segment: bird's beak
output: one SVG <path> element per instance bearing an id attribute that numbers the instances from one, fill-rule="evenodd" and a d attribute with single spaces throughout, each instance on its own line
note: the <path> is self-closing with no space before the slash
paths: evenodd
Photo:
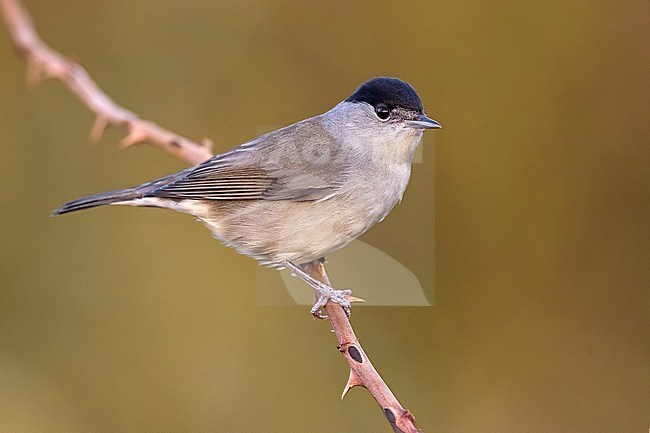
<path id="1" fill-rule="evenodd" d="M 443 127 L 436 121 L 427 117 L 425 114 L 421 114 L 418 120 L 407 120 L 407 124 L 411 127 L 419 129 L 439 129 Z"/>

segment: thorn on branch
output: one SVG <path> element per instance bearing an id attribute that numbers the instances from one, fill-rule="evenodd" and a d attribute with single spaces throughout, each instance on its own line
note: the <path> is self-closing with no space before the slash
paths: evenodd
<path id="1" fill-rule="evenodd" d="M 355 372 L 351 369 L 350 372 L 349 378 L 345 386 L 340 399 L 344 399 L 345 396 L 349 390 L 356 386 L 364 386 L 363 382 Z"/>
<path id="2" fill-rule="evenodd" d="M 127 135 L 127 136 L 122 139 L 119 144 L 120 148 L 125 149 L 133 145 L 141 142 L 146 139 L 146 135 L 138 131 L 132 130 Z"/>
<path id="3" fill-rule="evenodd" d="M 349 302 L 354 303 L 366 303 L 367 301 L 365 299 L 350 295 L 345 297 Z"/>
<path id="4" fill-rule="evenodd" d="M 108 125 L 108 119 L 104 116 L 98 115 L 95 120 L 90 133 L 90 137 L 91 141 L 95 142 L 99 142 L 102 137 L 103 136 Z"/>

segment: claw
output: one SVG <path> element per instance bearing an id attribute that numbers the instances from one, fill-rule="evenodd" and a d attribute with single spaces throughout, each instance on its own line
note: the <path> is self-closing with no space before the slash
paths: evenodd
<path id="1" fill-rule="evenodd" d="M 364 301 L 359 298 L 351 296 L 352 290 L 336 290 L 306 273 L 301 267 L 287 261 L 282 263 L 282 266 L 290 270 L 293 276 L 299 277 L 314 289 L 318 297 L 311 310 L 311 314 L 315 317 L 321 319 L 328 318 L 321 311 L 329 301 L 339 304 L 344 310 L 348 318 L 351 314 L 351 302 L 355 302 Z"/>
<path id="2" fill-rule="evenodd" d="M 324 318 L 320 310 L 330 301 L 339 304 L 344 310 L 347 316 L 350 317 L 351 313 L 351 305 L 347 298 L 353 292 L 350 290 L 336 290 L 324 285 L 323 285 L 315 289 L 318 295 L 318 299 L 311 310 L 311 314 L 319 318 Z M 324 316 L 325 319 L 328 316 Z"/>

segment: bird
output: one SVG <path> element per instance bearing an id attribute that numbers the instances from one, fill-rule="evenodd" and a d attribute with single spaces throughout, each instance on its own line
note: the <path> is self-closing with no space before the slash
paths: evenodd
<path id="1" fill-rule="evenodd" d="M 401 79 L 390 77 L 375 77 L 363 83 L 347 98 L 328 111 L 263 135 L 187 169 L 138 186 L 87 196 L 65 203 L 52 212 L 53 216 L 109 204 L 166 208 L 191 215 L 203 222 L 222 243 L 268 266 L 290 270 L 314 289 L 317 299 L 310 313 L 322 318 L 321 309 L 330 301 L 338 304 L 350 315 L 350 290 L 337 290 L 311 277 L 304 269 L 308 264 L 344 247 L 386 217 L 401 200 L 409 181 L 413 156 L 426 130 L 442 128 L 440 123 L 426 116 L 421 98 L 412 86 Z"/>

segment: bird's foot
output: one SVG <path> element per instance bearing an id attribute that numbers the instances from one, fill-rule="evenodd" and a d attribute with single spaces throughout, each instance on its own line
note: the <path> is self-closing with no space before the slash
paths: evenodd
<path id="1" fill-rule="evenodd" d="M 351 314 L 351 304 L 347 297 L 351 296 L 352 290 L 337 290 L 321 283 L 321 287 L 314 287 L 317 295 L 317 299 L 311 310 L 311 314 L 315 317 L 321 319 L 326 319 L 327 315 L 323 314 L 321 311 L 329 301 L 339 304 L 343 309 L 349 318 Z"/>
<path id="2" fill-rule="evenodd" d="M 321 319 L 326 319 L 327 315 L 323 314 L 322 310 L 329 301 L 339 304 L 344 310 L 348 318 L 351 313 L 351 307 L 350 302 L 363 301 L 363 300 L 351 296 L 352 290 L 337 290 L 311 276 L 301 267 L 290 262 L 285 262 L 281 265 L 290 270 L 294 276 L 299 277 L 313 288 L 316 293 L 317 299 L 311 310 L 311 314 L 315 317 Z"/>

